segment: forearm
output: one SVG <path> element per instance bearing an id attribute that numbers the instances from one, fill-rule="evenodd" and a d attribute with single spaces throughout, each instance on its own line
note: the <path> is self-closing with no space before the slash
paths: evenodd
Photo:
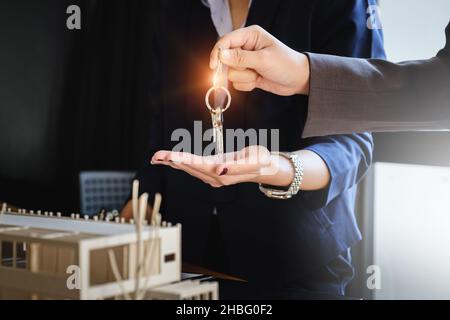
<path id="1" fill-rule="evenodd" d="M 428 60 L 396 64 L 381 60 L 375 60 L 355 59 L 316 54 L 308 54 L 310 58 L 310 66 L 311 70 L 308 113 L 308 119 L 303 132 L 303 137 L 370 131 L 379 132 L 418 130 L 437 130 L 448 129 L 450 125 L 450 116 L 448 84 L 450 80 L 450 64 L 446 59 L 435 58 Z"/>
<path id="2" fill-rule="evenodd" d="M 327 166 L 321 157 L 314 152 L 307 150 L 301 150 L 296 152 L 295 152 L 299 157 L 302 164 L 304 172 L 301 190 L 306 191 L 311 191 L 323 189 L 330 183 L 330 174 Z M 275 186 L 286 187 L 292 183 L 295 174 L 293 165 L 287 158 L 277 155 L 272 155 L 272 164 L 274 174 L 268 175 L 261 175 L 258 180 L 259 183 Z"/>

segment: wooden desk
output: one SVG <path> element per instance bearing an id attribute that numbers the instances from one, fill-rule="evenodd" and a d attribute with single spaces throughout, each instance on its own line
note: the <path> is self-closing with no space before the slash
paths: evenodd
<path id="1" fill-rule="evenodd" d="M 242 282 L 246 282 L 245 280 L 232 276 L 218 272 L 206 269 L 206 268 L 201 267 L 192 265 L 187 263 L 183 263 L 182 266 L 182 272 L 187 273 L 201 274 L 215 278 L 215 279 L 233 281 Z"/>

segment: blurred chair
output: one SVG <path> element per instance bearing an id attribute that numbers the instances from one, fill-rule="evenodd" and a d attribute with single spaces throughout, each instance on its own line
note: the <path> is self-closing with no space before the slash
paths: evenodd
<path id="1" fill-rule="evenodd" d="M 107 211 L 120 210 L 130 193 L 131 189 L 132 180 L 135 174 L 134 172 L 100 172 L 92 171 L 88 172 L 81 172 L 79 176 L 80 187 L 81 214 L 92 215 L 97 213 L 104 208 Z"/>

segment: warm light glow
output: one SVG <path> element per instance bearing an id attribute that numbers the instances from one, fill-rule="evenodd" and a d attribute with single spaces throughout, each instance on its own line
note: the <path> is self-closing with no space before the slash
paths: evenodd
<path id="1" fill-rule="evenodd" d="M 219 76 L 217 72 L 214 72 L 212 80 L 212 83 L 214 87 L 217 87 L 218 85 Z"/>
<path id="2" fill-rule="evenodd" d="M 224 85 L 223 69 L 222 64 L 219 59 L 218 65 L 213 76 L 213 86 L 216 88 Z"/>

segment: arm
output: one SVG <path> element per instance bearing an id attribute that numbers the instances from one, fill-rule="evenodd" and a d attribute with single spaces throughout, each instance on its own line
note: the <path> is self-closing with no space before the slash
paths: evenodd
<path id="1" fill-rule="evenodd" d="M 341 136 L 310 139 L 304 140 L 305 149 L 296 151 L 300 158 L 304 169 L 303 182 L 300 189 L 306 192 L 302 195 L 310 207 L 323 207 L 345 190 L 355 185 L 367 170 L 371 163 L 372 147 L 372 141 L 370 133 L 361 135 Z M 167 166 L 177 170 L 181 170 L 194 177 L 199 179 L 215 188 L 248 182 L 283 187 L 289 186 L 293 182 L 294 172 L 292 164 L 284 157 L 272 154 L 264 146 L 251 146 L 240 151 L 224 155 L 203 157 L 187 153 L 167 151 L 157 151 L 149 162 L 156 167 Z"/>
<path id="2" fill-rule="evenodd" d="M 310 95 L 308 119 L 302 136 L 306 137 L 368 131 L 402 131 L 450 129 L 450 91 L 447 86 L 450 81 L 450 25 L 446 27 L 447 45 L 434 59 L 420 61 L 413 61 L 396 64 L 376 59 L 358 59 L 327 55 L 323 52 L 302 54 L 291 49 L 259 27 L 253 26 L 235 31 L 225 36 L 217 42 L 211 53 L 210 68 L 216 68 L 219 47 L 225 48 L 221 51 L 220 60 L 231 67 L 229 78 L 236 90 L 251 91 L 257 88 L 279 95 L 287 96 L 297 94 Z"/>
<path id="3" fill-rule="evenodd" d="M 370 134 L 365 134 L 315 139 L 304 140 L 304 149 L 296 152 L 303 162 L 305 175 L 301 189 L 306 192 L 302 195 L 310 206 L 321 207 L 326 205 L 342 192 L 354 186 L 365 172 L 371 162 L 372 142 Z M 292 165 L 284 158 L 271 155 L 266 148 L 260 146 L 247 148 L 242 151 L 227 155 L 230 160 L 223 163 L 219 157 L 215 156 L 203 158 L 193 155 L 163 151 L 157 152 L 152 159 L 152 163 L 165 165 L 184 171 L 215 187 L 247 182 L 261 183 L 277 186 L 287 186 L 292 182 L 293 174 Z M 353 53 L 370 55 L 373 48 L 371 41 L 371 37 L 366 34 L 358 39 L 353 38 L 353 34 L 365 34 L 360 28 L 365 28 L 365 7 L 354 8 L 354 4 L 359 2 L 350 1 L 338 7 L 340 13 L 335 13 L 335 5 L 330 10 L 330 15 L 337 14 L 332 20 L 337 21 L 341 27 L 353 26 L 355 10 L 358 17 L 364 21 L 356 23 L 357 31 L 348 36 L 346 32 L 332 35 L 335 40 L 329 44 L 325 42 L 319 45 L 322 50 L 347 54 Z M 250 78 L 256 74 L 249 69 L 241 71 L 236 68 L 230 72 L 230 78 L 234 72 L 235 79 L 234 86 L 246 90 L 255 88 L 255 83 L 243 81 Z M 237 62 L 231 66 L 241 63 L 252 63 L 252 59 L 248 57 L 249 52 L 245 52 L 245 46 L 253 44 L 247 43 L 244 47 L 244 51 L 230 50 L 230 60 Z M 295 52 L 289 51 L 279 52 L 288 60 L 295 61 L 299 56 Z M 233 48 L 236 44 L 232 38 L 229 43 L 225 36 L 217 46 Z M 260 27 L 250 27 L 249 31 L 257 36 L 266 34 Z M 330 34 L 326 34 L 325 29 L 334 29 L 327 27 L 317 31 L 317 39 L 321 35 L 325 38 L 329 38 Z M 288 47 L 272 47 L 273 52 L 265 52 L 264 56 L 274 53 L 279 49 L 283 51 Z M 277 42 L 272 38 L 267 38 L 271 44 Z M 270 70 L 266 69 L 261 72 L 278 71 L 274 68 Z M 244 35 L 245 33 L 238 32 L 234 35 Z M 216 62 L 212 61 L 210 66 L 214 67 Z M 354 47 L 348 45 L 352 43 L 357 43 Z M 273 91 L 280 88 L 272 86 Z M 286 93 L 293 88 L 287 88 Z M 245 160 L 241 165 L 239 160 Z M 273 84 L 264 83 L 269 86 Z"/>
<path id="4" fill-rule="evenodd" d="M 334 54 L 351 57 L 369 58 L 373 57 L 384 58 L 382 35 L 379 30 L 371 30 L 366 27 L 366 10 L 371 1 L 351 1 L 339 2 L 333 1 L 331 2 L 320 2 L 323 7 L 319 6 L 316 11 L 319 16 L 312 28 L 317 32 L 312 49 L 323 54 Z M 314 209 L 326 206 L 342 193 L 354 187 L 367 171 L 372 161 L 373 142 L 371 134 L 367 133 L 345 135 L 327 136 L 307 139 L 303 140 L 304 149 L 315 153 L 323 159 L 327 166 L 330 173 L 330 182 L 327 187 L 319 191 L 303 193 L 304 201 L 310 208 Z"/>
<path id="5" fill-rule="evenodd" d="M 306 191 L 313 191 L 320 190 L 327 187 L 330 181 L 330 173 L 324 160 L 319 155 L 312 151 L 308 150 L 301 150 L 296 152 L 295 152 L 301 160 L 303 166 L 304 172 L 302 184 L 299 190 Z M 260 175 L 254 182 L 266 185 L 284 187 L 288 187 L 292 182 L 294 178 L 294 172 L 291 163 L 284 157 L 275 155 L 271 155 L 272 162 L 277 164 L 275 169 L 278 174 L 272 175 Z"/>
<path id="6" fill-rule="evenodd" d="M 288 186 L 292 183 L 294 176 L 294 171 L 293 166 L 288 159 L 282 156 L 271 154 L 268 149 L 262 146 L 251 146 L 233 153 L 226 154 L 224 158 L 220 156 L 215 156 L 203 157 L 191 154 L 185 153 L 166 151 L 159 151 L 151 158 L 151 163 L 157 166 L 162 165 L 168 166 L 174 169 L 181 170 L 191 175 L 216 188 L 247 182 L 264 184 L 274 186 L 284 187 Z M 329 172 L 324 160 L 314 152 L 307 150 L 302 150 L 297 152 L 302 162 L 304 170 L 303 182 L 300 189 L 306 191 L 311 191 L 323 189 L 329 184 L 330 178 Z"/>
<path id="7" fill-rule="evenodd" d="M 447 40 L 446 46 L 436 57 L 429 60 L 407 62 L 396 64 L 381 60 L 369 59 L 355 59 L 308 53 L 311 75 L 309 86 L 309 99 L 308 120 L 303 133 L 304 137 L 353 132 L 360 132 L 368 130 L 378 132 L 393 131 L 434 130 L 450 129 L 450 93 L 448 89 L 450 81 L 450 24 L 446 28 Z"/>

